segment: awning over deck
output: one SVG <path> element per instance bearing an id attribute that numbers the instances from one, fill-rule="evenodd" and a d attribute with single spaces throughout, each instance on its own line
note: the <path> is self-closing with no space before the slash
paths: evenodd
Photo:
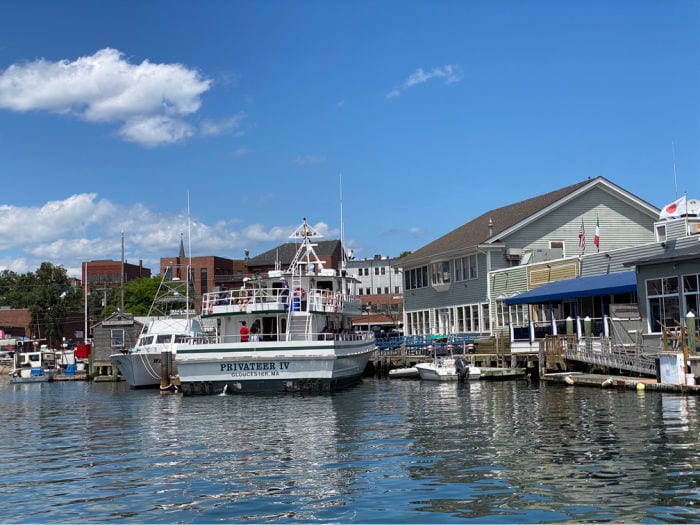
<path id="1" fill-rule="evenodd" d="M 510 298 L 506 299 L 506 305 L 546 303 L 581 297 L 601 296 L 632 292 L 636 292 L 637 284 L 635 271 L 624 272 L 576 278 L 552 282 Z"/>

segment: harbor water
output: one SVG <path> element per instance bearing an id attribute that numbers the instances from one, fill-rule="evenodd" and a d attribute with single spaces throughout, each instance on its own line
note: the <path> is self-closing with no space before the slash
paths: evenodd
<path id="1" fill-rule="evenodd" d="M 697 397 L 655 392 L 637 392 L 533 383 L 526 381 L 443 383 L 366 378 L 359 386 L 331 395 L 272 395 L 186 397 L 154 391 L 130 391 L 125 383 L 71 382 L 15 385 L 0 381 L 0 400 L 4 415 L 0 433 L 0 496 L 3 523 L 97 523 L 120 522 L 147 523 L 555 523 L 559 522 L 700 523 L 700 405 Z"/>

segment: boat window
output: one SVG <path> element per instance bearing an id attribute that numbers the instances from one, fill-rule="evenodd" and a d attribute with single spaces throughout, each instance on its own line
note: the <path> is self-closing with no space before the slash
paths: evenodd
<path id="1" fill-rule="evenodd" d="M 189 340 L 190 336 L 184 335 L 176 335 L 175 338 L 175 343 L 185 343 Z"/>
<path id="2" fill-rule="evenodd" d="M 164 335 L 158 335 L 157 340 L 157 344 L 169 343 L 171 340 L 171 334 L 166 334 Z"/>
<path id="3" fill-rule="evenodd" d="M 146 346 L 152 344 L 155 336 L 149 336 L 147 337 L 142 337 L 139 343 L 139 346 Z"/>

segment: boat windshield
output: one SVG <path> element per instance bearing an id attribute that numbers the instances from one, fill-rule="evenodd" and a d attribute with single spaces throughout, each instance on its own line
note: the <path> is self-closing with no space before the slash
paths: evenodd
<path id="1" fill-rule="evenodd" d="M 140 338 L 138 345 L 141 346 L 147 346 L 153 343 L 155 336 L 144 336 Z"/>
<path id="2" fill-rule="evenodd" d="M 170 334 L 162 334 L 157 336 L 157 344 L 161 344 L 168 343 L 171 341 L 172 335 Z"/>

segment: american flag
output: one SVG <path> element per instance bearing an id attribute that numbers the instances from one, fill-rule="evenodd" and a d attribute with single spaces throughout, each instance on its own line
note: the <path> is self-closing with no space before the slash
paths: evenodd
<path id="1" fill-rule="evenodd" d="M 579 233 L 579 247 L 582 253 L 583 251 L 584 253 L 586 244 L 585 237 L 585 231 L 583 219 L 582 220 L 581 225 Z"/>

